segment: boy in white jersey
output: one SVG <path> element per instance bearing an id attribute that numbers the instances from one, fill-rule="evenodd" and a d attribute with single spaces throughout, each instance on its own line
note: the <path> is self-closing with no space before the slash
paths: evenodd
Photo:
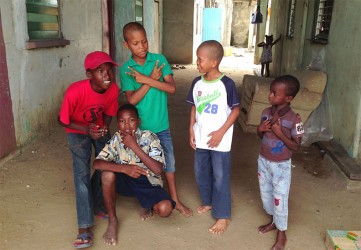
<path id="1" fill-rule="evenodd" d="M 216 223 L 208 229 L 215 234 L 220 234 L 225 232 L 231 220 L 231 203 L 230 180 L 231 156 L 230 152 L 233 132 L 233 124 L 236 120 L 239 114 L 239 102 L 236 88 L 233 81 L 219 71 L 219 65 L 224 55 L 224 51 L 222 46 L 218 41 L 210 40 L 202 43 L 197 50 L 197 69 L 203 75 L 194 79 L 186 101 L 193 105 L 191 110 L 190 121 L 190 145 L 195 151 L 195 175 L 202 202 L 202 205 L 197 208 L 197 212 L 201 214 L 212 210 L 212 216 L 217 219 Z"/>

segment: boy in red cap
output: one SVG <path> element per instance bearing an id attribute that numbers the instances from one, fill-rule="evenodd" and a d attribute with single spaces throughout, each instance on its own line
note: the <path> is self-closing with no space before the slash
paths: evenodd
<path id="1" fill-rule="evenodd" d="M 84 63 L 87 79 L 72 83 L 66 91 L 61 107 L 58 118 L 59 123 L 64 127 L 67 134 L 69 148 L 72 154 L 73 164 L 74 183 L 76 195 L 76 202 L 78 226 L 78 235 L 74 243 L 74 248 L 84 248 L 92 245 L 93 237 L 91 229 L 94 223 L 94 210 L 98 210 L 93 205 L 93 197 L 94 195 L 94 204 L 97 202 L 102 202 L 102 195 L 100 185 L 91 185 L 92 182 L 100 184 L 100 174 L 95 171 L 91 179 L 91 169 L 90 164 L 93 144 L 96 156 L 104 148 L 105 144 L 110 138 L 110 134 L 108 128 L 112 118 L 116 114 L 118 107 L 118 97 L 119 89 L 114 80 L 114 66 L 118 66 L 108 54 L 100 51 L 96 51 L 87 55 Z"/>

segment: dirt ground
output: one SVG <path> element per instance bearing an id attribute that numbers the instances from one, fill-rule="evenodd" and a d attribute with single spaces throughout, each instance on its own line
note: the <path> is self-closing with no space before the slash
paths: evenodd
<path id="1" fill-rule="evenodd" d="M 11 249 L 24 250 L 73 249 L 72 244 L 77 233 L 75 202 L 72 174 L 72 161 L 67 145 L 65 133 L 61 127 L 54 127 L 53 131 L 47 138 L 43 138 L 24 148 L 13 158 L 0 164 L 0 249 L 5 250 Z M 118 236 L 118 246 L 109 248 L 103 244 L 102 237 L 107 225 L 106 221 L 97 218 L 94 229 L 95 237 L 93 249 L 218 249 L 269 249 L 275 240 L 276 232 L 270 232 L 264 235 L 258 235 L 257 226 L 268 222 L 269 218 L 263 211 L 259 193 L 257 174 L 257 160 L 259 140 L 255 134 L 243 133 L 239 125 L 235 123 L 232 151 L 232 173 L 231 177 L 232 199 L 232 222 L 224 235 L 212 235 L 207 229 L 215 222 L 210 214 L 202 215 L 195 214 L 187 219 L 174 210 L 170 218 L 162 219 L 156 216 L 144 222 L 140 221 L 137 213 L 139 206 L 134 199 L 117 196 L 117 209 L 120 225 Z M 320 151 L 316 147 L 304 148 L 294 156 L 294 164 L 289 205 L 289 228 L 287 232 L 288 241 L 285 249 L 325 249 L 324 242 L 327 229 L 361 230 L 361 194 L 359 190 L 350 191 L 345 189 L 342 178 L 329 167 L 322 164 Z M 188 144 L 188 128 L 190 107 L 186 104 L 185 99 L 192 80 L 198 73 L 194 65 L 185 65 L 186 69 L 174 70 L 177 87 L 177 93 L 169 98 L 170 118 L 175 150 L 177 187 L 181 200 L 195 211 L 200 202 L 193 172 L 193 153 Z M 222 70 L 240 85 L 244 73 L 253 73 L 254 68 L 246 66 L 241 71 L 240 66 L 225 60 Z"/>

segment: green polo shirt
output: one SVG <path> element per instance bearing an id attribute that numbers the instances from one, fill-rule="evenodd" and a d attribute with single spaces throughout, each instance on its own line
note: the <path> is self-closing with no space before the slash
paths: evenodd
<path id="1" fill-rule="evenodd" d="M 136 106 L 138 110 L 141 119 L 140 130 L 149 130 L 155 133 L 163 131 L 169 128 L 168 108 L 167 97 L 167 93 L 158 89 L 152 87 L 143 98 Z M 170 66 L 166 59 L 163 55 L 148 52 L 145 64 L 144 65 L 140 65 L 134 61 L 132 57 L 121 66 L 120 71 L 121 88 L 122 92 L 131 91 L 135 91 L 143 85 L 136 82 L 133 76 L 127 74 L 124 72 L 130 72 L 128 66 L 143 74 L 149 76 L 152 72 L 157 60 L 159 61 L 158 66 L 165 64 L 162 70 L 162 75 L 159 81 L 164 81 L 164 76 L 171 74 L 173 74 Z"/>

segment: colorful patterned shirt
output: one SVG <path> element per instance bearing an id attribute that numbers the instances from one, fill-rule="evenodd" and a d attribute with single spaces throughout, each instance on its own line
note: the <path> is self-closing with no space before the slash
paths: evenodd
<path id="1" fill-rule="evenodd" d="M 119 164 L 133 164 L 143 168 L 147 170 L 149 174 L 148 177 L 149 182 L 154 186 L 159 186 L 163 187 L 163 183 L 161 175 L 157 175 L 147 168 L 144 164 L 133 151 L 122 143 L 121 135 L 118 130 L 114 135 L 108 142 L 103 149 L 96 158 L 102 160 Z M 142 131 L 138 128 L 135 133 L 136 139 L 138 144 L 145 153 L 150 157 L 164 165 L 164 157 L 163 150 L 157 135 L 147 130 Z"/>

